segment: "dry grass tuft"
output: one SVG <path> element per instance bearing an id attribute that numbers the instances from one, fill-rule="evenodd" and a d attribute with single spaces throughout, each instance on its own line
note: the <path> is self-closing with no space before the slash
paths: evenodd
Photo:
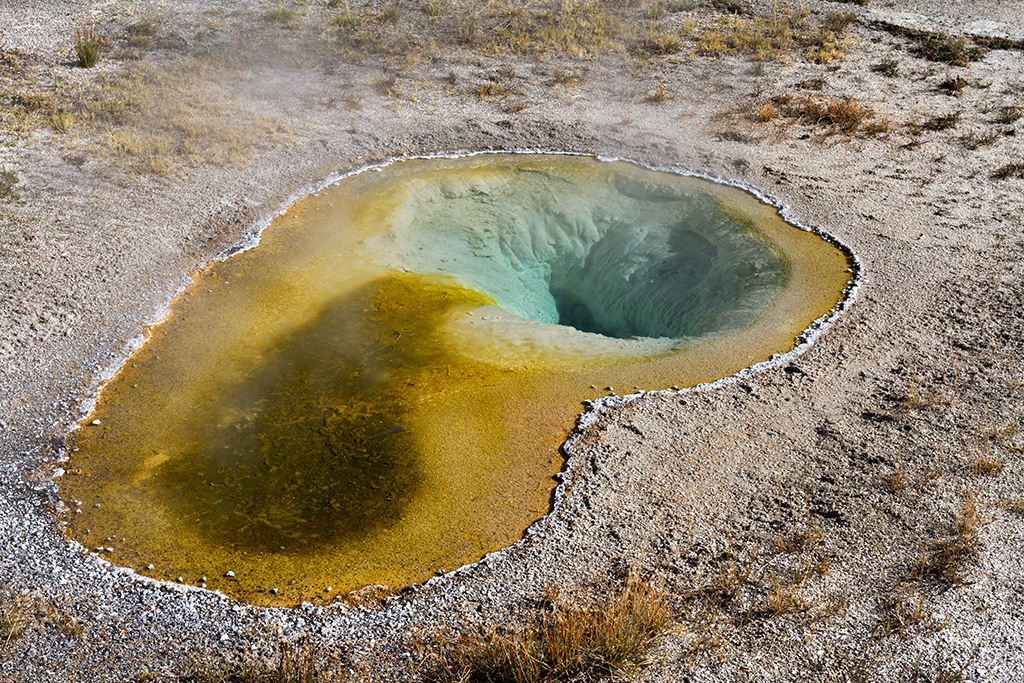
<path id="1" fill-rule="evenodd" d="M 778 540 L 779 550 L 782 552 L 797 552 L 811 550 L 817 547 L 824 540 L 824 533 L 821 527 L 816 525 L 812 525 L 804 529 L 797 530 L 784 537 L 780 535 Z"/>
<path id="2" fill-rule="evenodd" d="M 972 466 L 972 468 L 975 474 L 981 476 L 995 476 L 999 474 L 1003 471 L 1005 464 L 991 456 L 991 454 L 979 451 Z"/>
<path id="3" fill-rule="evenodd" d="M 977 556 L 979 543 L 977 533 L 980 520 L 980 513 L 977 492 L 970 491 L 965 494 L 964 509 L 958 516 L 947 538 L 931 543 L 927 551 L 922 554 L 915 568 L 917 578 L 938 580 L 947 583 L 963 583 L 962 573 L 966 565 Z"/>
<path id="4" fill-rule="evenodd" d="M 72 34 L 76 54 L 79 64 L 84 68 L 91 68 L 97 63 L 103 51 L 110 47 L 110 40 L 98 30 L 95 24 L 89 23 L 84 23 L 78 28 Z"/>
<path id="5" fill-rule="evenodd" d="M 889 490 L 894 493 L 899 493 L 904 491 L 908 487 L 909 483 L 904 462 L 902 458 L 898 458 L 888 482 Z"/>
<path id="6" fill-rule="evenodd" d="M 763 614 L 770 617 L 807 611 L 811 605 L 798 593 L 794 587 L 780 583 L 775 583 L 758 610 Z"/>
<path id="7" fill-rule="evenodd" d="M 880 117 L 871 109 L 851 98 L 820 100 L 808 95 L 798 98 L 788 95 L 772 97 L 770 104 L 774 106 L 782 117 L 792 122 L 808 124 L 814 126 L 823 126 L 831 133 L 850 135 L 858 132 L 864 135 L 875 135 L 888 132 L 889 127 L 886 119 Z"/>
<path id="8" fill-rule="evenodd" d="M 630 577 L 622 589 L 608 597 L 579 604 L 552 591 L 537 614 L 524 625 L 484 629 L 466 634 L 443 646 L 443 651 L 433 653 L 426 679 L 433 681 L 486 681 L 490 683 L 536 683 L 554 680 L 595 681 L 646 663 L 660 636 L 672 622 L 667 595 L 649 584 Z"/>
<path id="9" fill-rule="evenodd" d="M 247 662 L 226 664 L 196 663 L 184 680 L 190 683 L 339 683 L 349 678 L 336 657 L 327 656 L 311 643 L 302 639 L 291 642 L 282 640 L 278 644 L 278 654 L 274 664 Z"/>
<path id="10" fill-rule="evenodd" d="M 1024 163 L 1009 163 L 998 168 L 993 175 L 996 179 L 1002 179 L 1019 178 L 1024 179 Z"/>
<path id="11" fill-rule="evenodd" d="M 223 68 L 200 60 L 183 60 L 167 67 L 157 68 L 140 63 L 132 65 L 122 73 L 103 80 L 79 103 L 74 113 L 76 124 L 90 129 L 99 139 L 99 153 L 116 158 L 131 172 L 141 174 L 172 175 L 183 166 L 238 164 L 248 158 L 251 153 L 285 137 L 286 129 L 276 120 L 253 113 L 244 103 L 230 96 L 217 83 Z"/>
<path id="12" fill-rule="evenodd" d="M 20 182 L 20 180 L 14 171 L 2 171 L 0 174 L 0 200 L 9 201 L 19 201 L 20 195 L 15 191 L 14 186 Z"/>
<path id="13" fill-rule="evenodd" d="M 9 599 L 5 599 L 0 606 L 0 653 L 7 649 L 11 643 L 21 635 L 30 620 L 28 616 L 28 602 L 19 596 Z"/>
<path id="14" fill-rule="evenodd" d="M 660 78 L 654 92 L 647 96 L 647 100 L 656 103 L 664 103 L 667 97 L 664 87 L 665 78 Z"/>
<path id="15" fill-rule="evenodd" d="M 923 593 L 916 595 L 906 586 L 901 586 L 891 593 L 881 593 L 878 598 L 882 613 L 882 619 L 875 631 L 876 637 L 888 637 L 894 635 L 902 635 L 915 625 L 922 623 L 925 619 L 924 601 L 925 597 Z"/>
<path id="16" fill-rule="evenodd" d="M 778 60 L 801 51 L 814 62 L 824 64 L 844 59 L 848 43 L 847 29 L 856 19 L 856 15 L 845 13 L 832 13 L 812 23 L 808 12 L 797 12 L 788 9 L 774 13 L 770 18 L 746 16 L 723 17 L 714 25 L 695 32 L 698 53 L 716 57 L 724 54 L 735 53 L 753 56 L 759 60 Z"/>

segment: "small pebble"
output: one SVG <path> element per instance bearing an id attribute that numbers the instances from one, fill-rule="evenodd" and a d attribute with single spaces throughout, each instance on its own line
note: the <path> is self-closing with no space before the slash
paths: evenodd
<path id="1" fill-rule="evenodd" d="M 273 588 L 270 590 L 271 594 L 277 595 L 278 594 L 278 590 L 277 588 Z"/>
<path id="2" fill-rule="evenodd" d="M 152 564 L 148 564 L 145 569 L 152 570 L 156 567 Z"/>
<path id="3" fill-rule="evenodd" d="M 235 573 L 232 571 L 230 570 L 225 573 L 225 576 L 230 578 L 235 576 Z"/>
<path id="4" fill-rule="evenodd" d="M 98 419 L 94 419 L 90 424 L 95 426 L 96 425 L 100 425 L 101 423 L 102 422 Z"/>

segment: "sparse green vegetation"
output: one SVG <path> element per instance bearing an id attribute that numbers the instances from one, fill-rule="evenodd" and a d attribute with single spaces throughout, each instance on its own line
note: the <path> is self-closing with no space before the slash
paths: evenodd
<path id="1" fill-rule="evenodd" d="M 977 536 L 980 519 L 979 503 L 977 493 L 969 490 L 965 495 L 963 511 L 958 515 L 946 538 L 933 542 L 921 556 L 915 568 L 915 576 L 924 579 L 932 579 L 948 583 L 963 583 L 962 573 L 968 563 L 977 556 L 979 542 Z"/>
<path id="2" fill-rule="evenodd" d="M 996 120 L 1000 124 L 1008 125 L 1014 123 L 1024 117 L 1024 107 L 1018 106 L 1005 106 L 1000 108 Z"/>
<path id="3" fill-rule="evenodd" d="M 975 150 L 994 143 L 998 137 L 995 133 L 987 132 L 980 132 L 972 130 L 961 138 L 962 143 L 969 149 Z"/>
<path id="4" fill-rule="evenodd" d="M 80 66 L 84 68 L 91 68 L 97 63 L 103 50 L 107 49 L 110 45 L 109 39 L 101 33 L 93 23 L 84 23 L 73 32 L 73 39 L 76 55 Z"/>
<path id="5" fill-rule="evenodd" d="M 20 182 L 18 177 L 14 171 L 2 171 L 0 174 L 0 200 L 11 201 L 16 201 L 20 199 L 20 195 L 15 191 L 14 186 Z"/>
<path id="6" fill-rule="evenodd" d="M 994 177 L 998 179 L 1024 178 L 1024 163 L 1010 163 L 1002 166 L 997 169 L 994 174 Z"/>
<path id="7" fill-rule="evenodd" d="M 899 60 L 892 57 L 887 57 L 882 59 L 879 63 L 873 66 L 871 70 L 891 78 L 896 78 L 899 74 Z"/>
<path id="8" fill-rule="evenodd" d="M 667 595 L 650 584 L 630 577 L 622 588 L 607 597 L 581 600 L 552 591 L 525 624 L 471 631 L 446 644 L 434 654 L 426 675 L 428 680 L 443 682 L 466 681 L 485 681 L 489 683 L 536 683 L 555 680 L 596 681 L 646 663 L 659 638 L 672 622 Z"/>
<path id="9" fill-rule="evenodd" d="M 914 626 L 920 624 L 925 621 L 924 592 L 916 595 L 907 586 L 899 586 L 894 591 L 881 593 L 879 597 L 879 603 L 883 617 L 875 630 L 875 635 L 882 638 L 896 635 L 903 635 Z"/>
<path id="10" fill-rule="evenodd" d="M 295 25 L 297 18 L 293 10 L 282 5 L 275 7 L 264 12 L 262 16 L 263 20 L 268 23 L 278 24 L 283 26 L 290 27 Z"/>
<path id="11" fill-rule="evenodd" d="M 953 95 L 959 95 L 969 84 L 968 80 L 960 75 L 952 76 L 947 74 L 944 80 L 939 85 L 939 89 Z"/>
<path id="12" fill-rule="evenodd" d="M 983 56 L 984 50 L 972 44 L 969 40 L 952 36 L 942 33 L 930 33 L 913 35 L 917 43 L 916 51 L 922 57 L 930 61 L 945 63 L 954 66 L 967 66 L 970 61 L 976 61 Z"/>
<path id="13" fill-rule="evenodd" d="M 309 642 L 302 640 L 291 642 L 281 640 L 278 645 L 278 653 L 275 664 L 247 662 L 227 664 L 199 663 L 193 665 L 192 670 L 182 679 L 188 683 L 340 683 L 350 678 L 336 659 L 325 653 Z"/>
<path id="14" fill-rule="evenodd" d="M 962 111 L 956 111 L 947 114 L 937 115 L 928 119 L 921 123 L 910 124 L 911 131 L 918 132 L 926 130 L 931 131 L 939 131 L 952 129 L 956 127 L 959 123 Z"/>

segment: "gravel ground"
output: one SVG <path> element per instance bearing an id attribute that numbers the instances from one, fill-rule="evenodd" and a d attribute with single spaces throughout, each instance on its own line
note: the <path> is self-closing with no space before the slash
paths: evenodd
<path id="1" fill-rule="evenodd" d="M 832 69 L 797 58 L 760 63 L 735 55 L 654 59 L 490 56 L 462 48 L 403 67 L 376 55 L 357 61 L 315 49 L 315 29 L 268 29 L 259 20 L 262 2 L 80 2 L 49 1 L 0 5 L 1 79 L 9 93 L 44 91 L 59 80 L 69 96 L 87 96 L 132 63 L 129 57 L 105 60 L 94 70 L 77 69 L 68 54 L 68 35 L 85 19 L 101 20 L 110 35 L 159 12 L 161 31 L 144 58 L 167 70 L 256 25 L 279 44 L 280 56 L 203 71 L 230 101 L 227 111 L 271 118 L 281 124 L 239 164 L 183 164 L 169 178 L 134 170 L 85 122 L 68 134 L 39 123 L 0 132 L 0 171 L 15 173 L 17 198 L 0 199 L 0 326 L 0 524 L 2 608 L 22 630 L 1 643 L 0 678 L 15 681 L 181 680 L 193 662 L 272 655 L 278 640 L 307 636 L 343 657 L 362 680 L 410 680 L 419 657 L 412 640 L 468 624 L 501 624 L 533 609 L 550 584 L 571 592 L 606 585 L 629 571 L 651 574 L 679 599 L 679 623 L 638 678 L 651 681 L 1018 680 L 1024 652 L 1021 379 L 1024 178 L 994 178 L 995 169 L 1023 159 L 1024 122 L 999 119 L 1005 107 L 1024 107 L 1024 51 L 995 49 L 965 67 L 931 63 L 915 53 L 910 38 L 876 27 L 855 25 L 847 59 Z M 586 414 L 571 437 L 558 510 L 535 523 L 520 542 L 461 570 L 380 600 L 360 595 L 336 604 L 282 609 L 245 605 L 194 587 L 154 583 L 91 555 L 63 536 L 60 520 L 66 514 L 53 482 L 66 432 L 87 413 L 93 396 L 197 268 L 243 242 L 288 201 L 330 174 L 402 153 L 515 148 L 572 150 L 635 159 L 654 166 L 697 170 L 743 183 L 850 246 L 863 268 L 857 297 L 812 346 L 754 373 L 698 390 L 612 400 Z M 898 0 L 887 7 L 805 1 L 811 11 L 850 11 L 906 28 L 939 27 L 954 33 L 1024 38 L 1024 2 L 963 3 Z M 831 134 L 825 122 L 753 121 L 748 113 L 778 95 L 855 99 L 889 120 L 889 133 L 870 136 Z M 955 582 L 919 578 L 914 568 L 933 543 L 951 535 L 972 504 L 977 508 L 978 552 Z M 498 77 L 511 81 L 528 107 L 517 112 L 508 99 L 479 97 L 471 88 Z M 702 5 L 670 14 L 666 22 L 711 25 L 716 17 Z M 765 605 L 782 586 L 801 607 L 773 614 Z M 707 597 L 740 570 L 746 579 L 727 600 Z M 303 26 L 317 26 L 328 9 L 303 4 Z M 933 130 L 929 120 L 960 111 L 955 127 Z M 900 634 L 884 635 L 895 611 L 904 616 Z M 560 72 L 578 74 L 571 88 L 552 84 Z M 941 84 L 958 75 L 967 83 L 954 95 Z M 988 477 L 980 471 L 983 457 L 1004 465 Z M 885 76 L 877 66 L 898 59 L 899 76 Z"/>

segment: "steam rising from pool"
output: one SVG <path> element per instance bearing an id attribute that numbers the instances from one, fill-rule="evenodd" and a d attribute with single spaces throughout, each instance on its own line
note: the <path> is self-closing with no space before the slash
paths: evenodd
<path id="1" fill-rule="evenodd" d="M 582 402 L 606 385 L 653 388 L 712 381 L 793 346 L 793 338 L 836 303 L 847 281 L 847 257 L 816 235 L 795 229 L 745 192 L 701 180 L 581 157 L 492 155 L 454 160 L 416 160 L 353 176 L 299 203 L 265 232 L 260 246 L 210 267 L 171 307 L 169 314 L 102 392 L 94 412 L 72 439 L 77 449 L 60 488 L 66 501 L 82 501 L 82 513 L 70 517 L 70 534 L 118 564 L 154 567 L 145 574 L 212 586 L 250 600 L 292 603 L 370 583 L 399 587 L 474 560 L 515 540 L 529 524 L 549 510 L 554 475 L 564 464 L 559 449 Z"/>

